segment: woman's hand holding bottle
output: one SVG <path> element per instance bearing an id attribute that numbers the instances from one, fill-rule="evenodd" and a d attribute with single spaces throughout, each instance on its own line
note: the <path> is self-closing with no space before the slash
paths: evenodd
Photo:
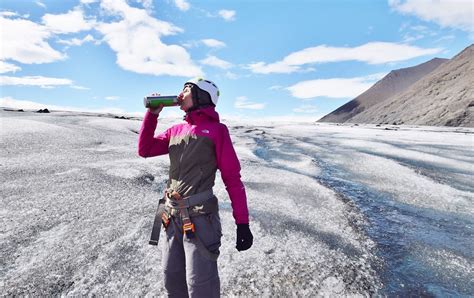
<path id="1" fill-rule="evenodd" d="M 148 108 L 149 112 L 155 115 L 159 116 L 159 115 L 162 110 L 164 106 L 165 105 L 161 104 L 157 107 L 150 107 Z M 158 96 L 161 94 L 157 93 L 154 93 L 150 94 L 150 96 Z"/>

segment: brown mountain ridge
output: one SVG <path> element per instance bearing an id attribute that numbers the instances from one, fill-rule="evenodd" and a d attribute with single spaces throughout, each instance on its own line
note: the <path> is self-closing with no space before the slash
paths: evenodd
<path id="1" fill-rule="evenodd" d="M 441 126 L 461 126 L 474 127 L 474 46 L 473 44 L 451 59 L 443 59 L 435 58 L 422 64 L 412 67 L 392 71 L 366 91 L 354 99 L 319 120 L 319 122 L 352 123 L 405 124 Z"/>

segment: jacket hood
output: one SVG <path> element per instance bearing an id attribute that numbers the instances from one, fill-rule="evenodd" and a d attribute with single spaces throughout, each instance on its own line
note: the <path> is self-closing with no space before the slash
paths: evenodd
<path id="1" fill-rule="evenodd" d="M 220 122 L 219 114 L 215 111 L 215 107 L 207 107 L 205 108 L 191 111 L 191 112 L 185 114 L 184 120 L 191 124 L 198 124 L 204 122 Z"/>

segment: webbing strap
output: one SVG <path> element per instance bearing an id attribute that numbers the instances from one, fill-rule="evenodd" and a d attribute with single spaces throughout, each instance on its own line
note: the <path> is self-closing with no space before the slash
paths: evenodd
<path id="1" fill-rule="evenodd" d="M 149 242 L 150 245 L 158 245 L 159 238 L 161 229 L 162 219 L 163 212 L 165 211 L 165 198 L 163 198 L 159 200 L 159 201 L 155 216 L 154 222 L 151 235 Z"/>
<path id="2" fill-rule="evenodd" d="M 181 217 L 183 224 L 183 233 L 187 235 L 188 238 L 194 238 L 194 231 L 195 231 L 193 223 L 192 223 L 189 215 L 188 204 L 185 204 L 185 200 L 183 199 L 178 199 L 178 204 L 181 215 Z"/>
<path id="3" fill-rule="evenodd" d="M 167 200 L 167 205 L 169 205 L 169 207 L 175 208 L 179 208 L 179 201 L 184 204 L 187 208 L 202 204 L 208 200 L 209 198 L 213 197 L 213 193 L 212 189 L 189 196 L 183 198 L 179 193 L 170 189 L 165 191 L 167 195 L 166 195 L 169 200 Z"/>
<path id="4" fill-rule="evenodd" d="M 218 212 L 217 198 L 214 197 L 212 189 L 188 197 L 182 198 L 180 194 L 175 191 L 167 191 L 166 200 L 167 207 L 180 210 L 181 219 L 183 223 L 183 235 L 185 234 L 191 241 L 195 243 L 202 255 L 212 261 L 217 261 L 220 252 L 214 253 L 208 250 L 198 235 L 194 231 L 194 227 L 190 217 L 190 208 L 193 215 L 197 215 L 204 211 Z M 202 204 L 202 210 L 198 210 L 201 208 L 192 208 L 197 207 Z M 188 229 L 185 227 L 192 227 L 192 232 Z"/>
<path id="5" fill-rule="evenodd" d="M 196 194 L 182 199 L 180 195 L 176 191 L 171 192 L 167 191 L 166 196 L 169 200 L 165 198 L 160 199 L 155 215 L 155 217 L 151 235 L 149 242 L 150 245 L 158 245 L 162 222 L 162 217 L 166 207 L 167 202 L 171 203 L 172 208 L 178 205 L 178 209 L 180 209 L 182 218 L 184 231 L 189 238 L 194 238 L 194 227 L 190 219 L 189 211 L 189 207 L 200 203 L 208 199 L 212 194 L 212 189 L 207 191 Z M 172 197 L 174 200 L 170 201 Z"/>

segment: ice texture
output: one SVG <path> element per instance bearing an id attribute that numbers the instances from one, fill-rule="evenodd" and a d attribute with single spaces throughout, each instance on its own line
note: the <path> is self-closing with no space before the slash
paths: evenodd
<path id="1" fill-rule="evenodd" d="M 241 175 L 247 191 L 254 245 L 249 251 L 239 252 L 235 249 L 235 225 L 229 198 L 218 174 L 214 191 L 219 199 L 223 235 L 219 264 L 222 296 L 336 296 L 405 295 L 464 296 L 474 295 L 473 274 L 474 255 L 473 242 L 473 129 L 395 126 L 311 124 L 253 123 L 233 120 L 227 123 L 242 167 Z M 55 295 L 161 296 L 163 291 L 160 247 L 148 245 L 156 206 L 168 178 L 168 156 L 143 159 L 137 155 L 137 140 L 141 121 L 137 119 L 117 119 L 109 115 L 97 115 L 74 112 L 55 112 L 43 114 L 0 111 L 1 142 L 0 171 L 2 179 L 1 195 L 2 203 L 0 229 L 1 245 L 0 294 L 7 295 L 50 296 Z M 157 133 L 181 120 L 159 120 Z"/>

